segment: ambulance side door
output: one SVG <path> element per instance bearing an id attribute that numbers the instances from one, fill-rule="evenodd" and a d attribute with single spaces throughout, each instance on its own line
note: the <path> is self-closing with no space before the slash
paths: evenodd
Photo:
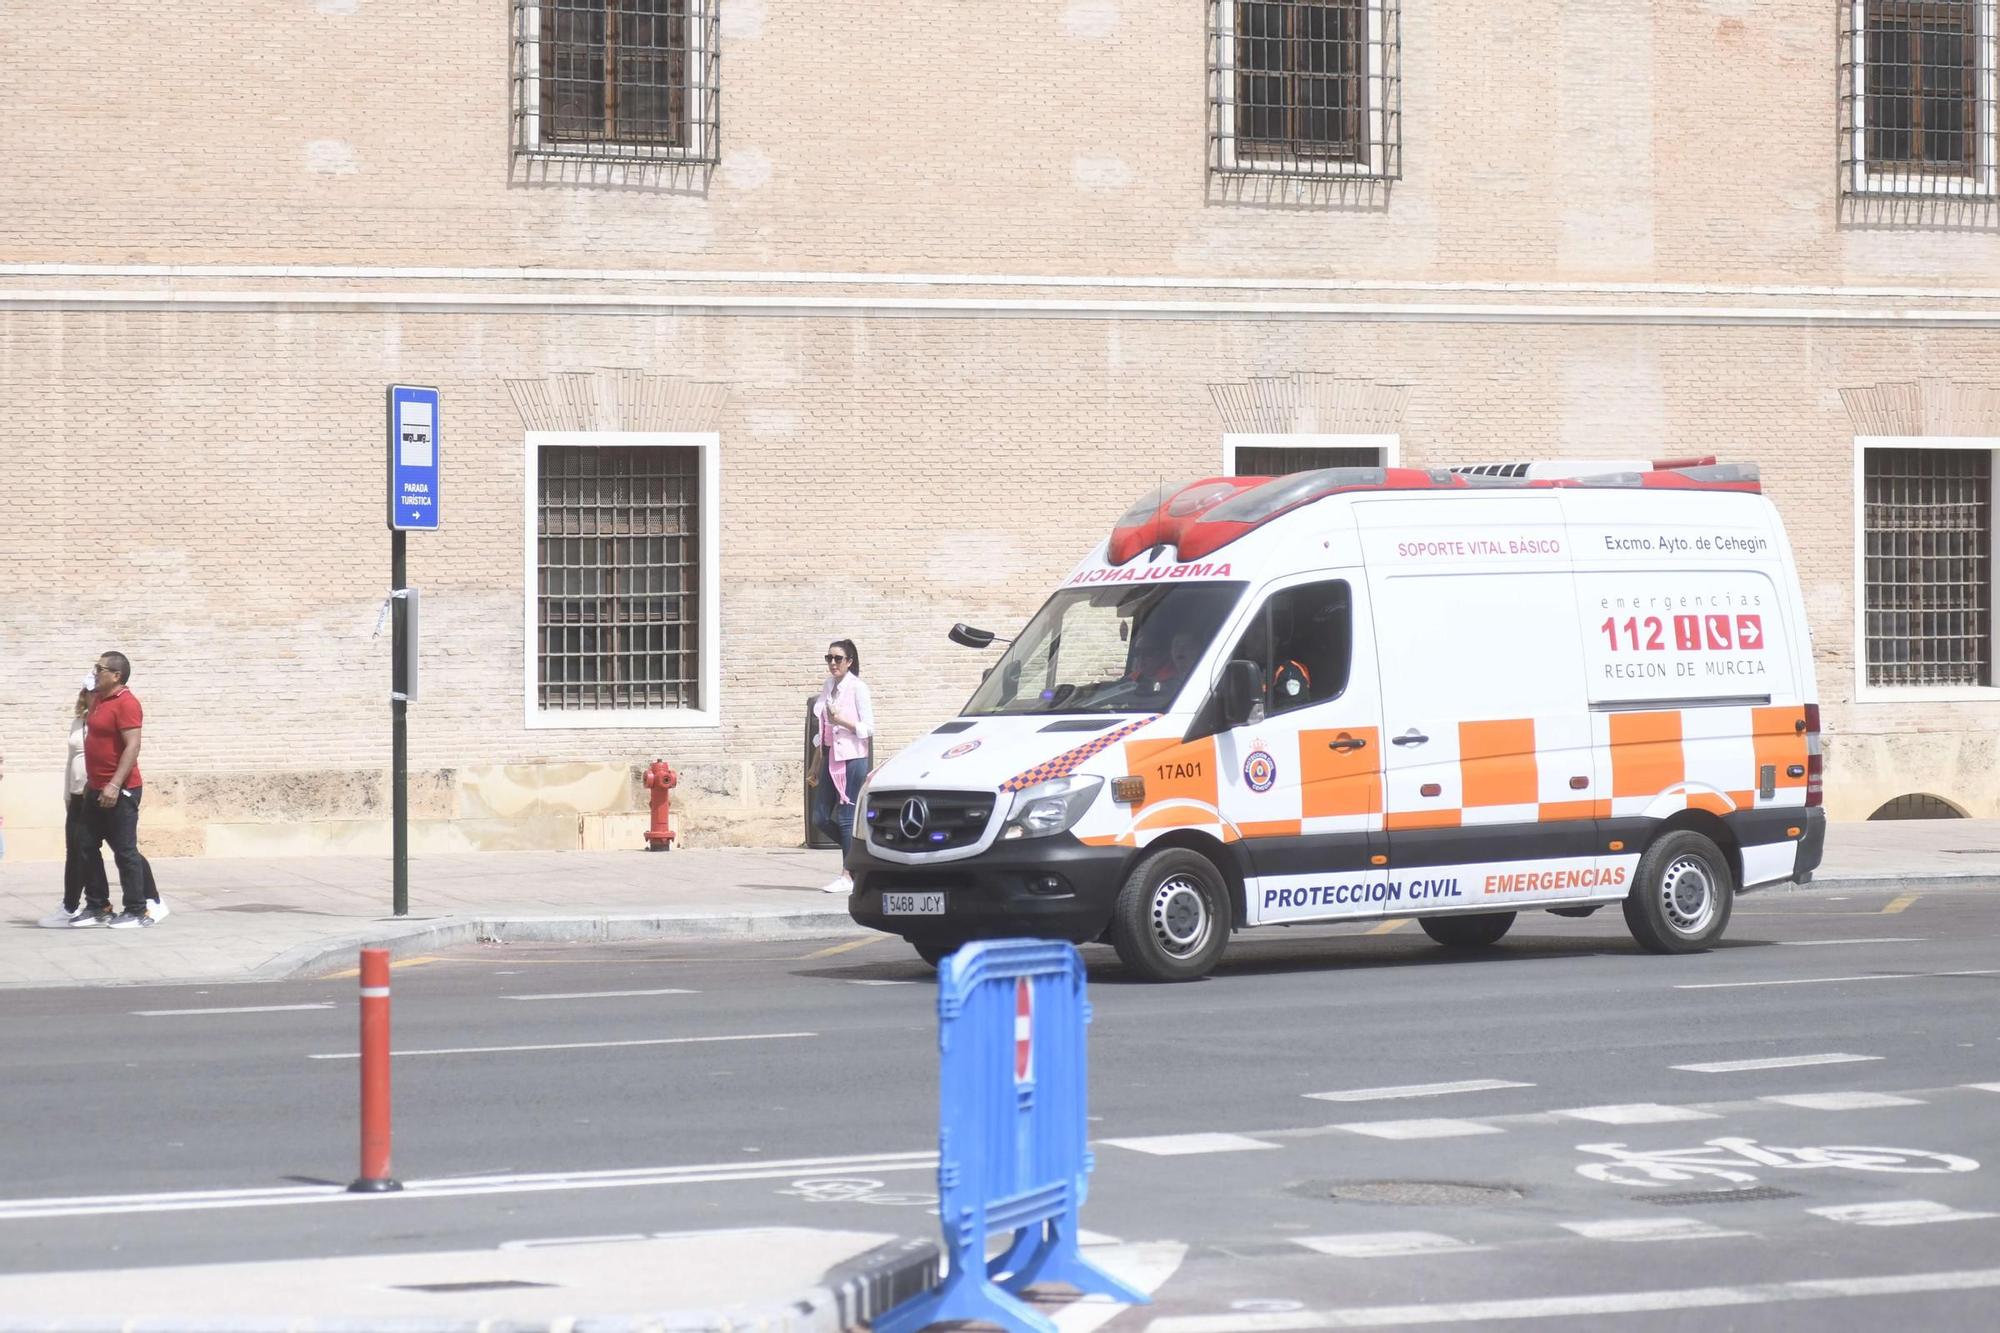
<path id="1" fill-rule="evenodd" d="M 1216 737 L 1223 810 L 1241 835 L 1245 858 L 1247 923 L 1381 916 L 1384 846 L 1379 694 L 1365 580 L 1359 570 L 1300 574 L 1272 584 L 1226 660 L 1254 661 L 1264 684 L 1264 703 L 1251 721 Z"/>

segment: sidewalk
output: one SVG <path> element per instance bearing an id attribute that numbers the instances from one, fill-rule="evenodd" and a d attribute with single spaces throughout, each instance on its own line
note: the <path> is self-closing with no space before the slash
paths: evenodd
<path id="1" fill-rule="evenodd" d="M 173 915 L 158 927 L 135 931 L 37 929 L 34 922 L 61 905 L 59 863 L 0 863 L 0 988 L 248 981 L 311 977 L 353 966 L 360 945 L 383 945 L 403 956 L 490 939 L 509 941 L 601 941 L 712 936 L 799 937 L 862 933 L 847 917 L 844 898 L 817 891 L 838 872 L 836 852 L 795 849 L 702 849 L 665 852 L 494 852 L 412 858 L 408 917 L 391 916 L 391 868 L 386 857 L 331 857 L 276 860 L 158 859 L 153 864 Z M 1809 891 L 2000 883 L 2000 819 L 1838 823 L 1830 826 L 1824 862 Z"/>
<path id="2" fill-rule="evenodd" d="M 840 1333 L 937 1284 L 940 1254 L 935 1243 L 869 1233 L 772 1228 L 753 1230 L 637 1236 L 524 1248 L 324 1258 L 304 1260 L 0 1276 L 0 1333 L 39 1333 L 52 1329 L 189 1333 L 226 1328 L 234 1333 L 365 1333 L 390 1327 L 405 1333 L 534 1333 L 587 1328 L 595 1333 Z"/>

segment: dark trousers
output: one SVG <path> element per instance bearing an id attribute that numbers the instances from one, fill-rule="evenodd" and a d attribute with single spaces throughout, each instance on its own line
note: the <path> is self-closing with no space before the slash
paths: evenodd
<path id="1" fill-rule="evenodd" d="M 109 889 L 92 814 L 95 798 L 87 792 L 68 797 L 66 825 L 66 855 L 63 904 L 65 912 L 73 912 L 86 901 L 94 910 L 109 909 Z"/>
<path id="2" fill-rule="evenodd" d="M 841 802 L 828 766 L 830 761 L 822 752 L 817 785 L 814 790 L 814 825 L 839 841 L 844 861 L 852 845 L 855 808 L 851 801 Z M 857 793 L 869 774 L 869 762 L 865 757 L 845 761 L 846 790 L 850 798 Z"/>
<path id="3" fill-rule="evenodd" d="M 124 911 L 133 914 L 143 913 L 153 892 L 153 878 L 150 865 L 137 848 L 137 830 L 140 798 L 144 788 L 130 788 L 121 791 L 115 804 L 107 809 L 98 804 L 95 791 L 88 796 L 94 817 L 95 841 L 110 845 L 119 874 Z"/>

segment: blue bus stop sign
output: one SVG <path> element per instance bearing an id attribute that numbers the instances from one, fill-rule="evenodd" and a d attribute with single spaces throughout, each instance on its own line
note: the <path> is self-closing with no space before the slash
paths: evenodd
<path id="1" fill-rule="evenodd" d="M 399 386 L 389 387 L 388 418 L 389 527 L 393 530 L 437 530 L 440 520 L 440 463 L 438 449 L 439 391 L 434 388 Z"/>

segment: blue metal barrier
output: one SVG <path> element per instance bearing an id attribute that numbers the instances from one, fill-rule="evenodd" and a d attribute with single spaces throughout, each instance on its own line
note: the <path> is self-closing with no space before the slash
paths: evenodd
<path id="1" fill-rule="evenodd" d="M 1094 1159 L 1086 1149 L 1087 1101 L 1086 1029 L 1091 1017 L 1084 966 L 1074 945 L 1046 940 L 1001 940 L 970 943 L 942 962 L 938 986 L 940 1064 L 939 1209 L 950 1270 L 942 1286 L 880 1315 L 871 1323 L 875 1333 L 911 1333 L 936 1322 L 983 1319 L 1009 1329 L 1055 1333 L 1055 1325 L 1016 1297 L 1031 1285 L 1061 1283 L 1131 1303 L 1149 1303 L 1145 1296 L 1083 1259 L 1078 1248 L 1078 1214 Z M 1003 1231 L 1014 1235 L 1005 1252 L 989 1263 L 985 1257 L 988 1238 Z"/>

